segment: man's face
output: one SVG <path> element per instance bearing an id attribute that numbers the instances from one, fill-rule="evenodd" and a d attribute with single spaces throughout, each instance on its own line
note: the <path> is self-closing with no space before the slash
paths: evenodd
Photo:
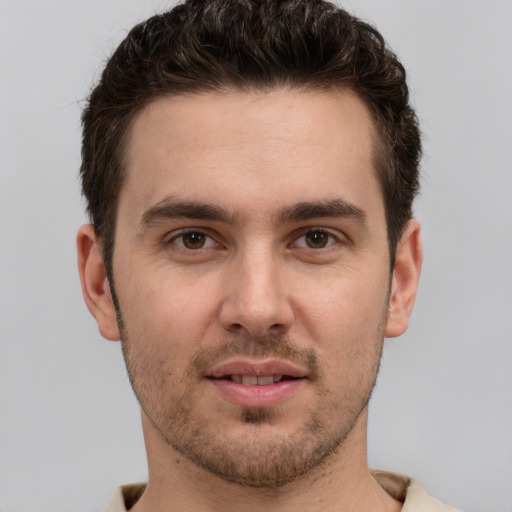
<path id="1" fill-rule="evenodd" d="M 225 479 L 256 486 L 281 485 L 326 460 L 355 428 L 364 429 L 367 402 L 376 378 L 386 324 L 390 282 L 388 250 L 383 200 L 372 162 L 374 132 L 368 108 L 353 94 L 302 93 L 278 90 L 268 94 L 216 94 L 161 98 L 148 106 L 134 122 L 128 139 L 127 178 L 120 195 L 113 265 L 114 285 L 121 315 L 123 347 L 132 382 L 143 410 L 149 435 L 161 436 L 175 451 Z"/>

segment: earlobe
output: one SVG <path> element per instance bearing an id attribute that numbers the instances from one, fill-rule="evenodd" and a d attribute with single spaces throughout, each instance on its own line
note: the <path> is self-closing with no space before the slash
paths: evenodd
<path id="1" fill-rule="evenodd" d="M 394 337 L 399 336 L 407 330 L 409 318 L 411 314 L 416 296 L 421 268 L 422 262 L 422 248 L 420 236 L 420 224 L 414 219 L 410 219 L 407 224 L 400 241 L 397 246 L 396 255 L 392 278 L 388 317 L 385 333 L 385 337 Z"/>
<path id="2" fill-rule="evenodd" d="M 90 312 L 97 321 L 98 328 L 103 337 L 110 340 L 115 341 L 120 339 L 120 335 L 115 310 L 103 260 L 101 254 L 101 249 L 97 238 L 91 225 L 88 224 L 81 227 L 78 232 L 77 240 L 78 265 L 83 295 L 87 306 Z"/>

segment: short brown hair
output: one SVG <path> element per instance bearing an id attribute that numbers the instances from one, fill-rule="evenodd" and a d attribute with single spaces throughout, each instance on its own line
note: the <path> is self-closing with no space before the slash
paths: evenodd
<path id="1" fill-rule="evenodd" d="M 151 101 L 161 96 L 220 91 L 267 91 L 281 87 L 309 90 L 328 90 L 351 89 L 363 99 L 373 114 L 379 138 L 375 164 L 384 197 L 391 264 L 404 226 L 412 214 L 412 204 L 419 187 L 418 169 L 421 152 L 421 143 L 416 114 L 409 104 L 405 70 L 377 30 L 325 0 L 187 0 L 169 11 L 152 17 L 132 29 L 109 60 L 82 116 L 83 130 L 81 177 L 83 193 L 92 225 L 103 246 L 104 262 L 110 274 L 115 236 L 117 204 L 125 173 L 124 158 L 127 132 L 134 117 Z"/>

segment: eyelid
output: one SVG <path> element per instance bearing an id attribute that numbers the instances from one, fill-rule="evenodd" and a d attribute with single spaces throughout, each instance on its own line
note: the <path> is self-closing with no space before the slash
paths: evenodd
<path id="1" fill-rule="evenodd" d="M 212 247 L 218 247 L 222 246 L 218 239 L 210 233 L 208 229 L 202 228 L 186 227 L 188 228 L 181 228 L 173 231 L 169 233 L 165 236 L 164 241 L 165 245 L 173 245 L 178 248 L 185 251 L 192 252 L 198 252 L 202 250 L 209 249 Z M 190 233 L 199 233 L 204 235 L 206 239 L 210 239 L 213 243 L 207 246 L 196 249 L 192 249 L 188 248 L 183 244 L 177 244 L 176 240 Z"/>
<path id="2" fill-rule="evenodd" d="M 343 243 L 343 238 L 342 234 L 338 232 L 328 228 L 319 226 L 309 226 L 297 231 L 294 234 L 292 242 L 290 245 L 292 247 L 297 247 L 303 249 L 308 249 L 318 251 L 322 249 L 326 250 L 338 244 Z M 316 232 L 325 233 L 330 237 L 334 239 L 334 242 L 329 244 L 324 247 L 319 248 L 315 248 L 304 246 L 299 246 L 295 243 L 300 239 L 311 233 L 315 233 Z"/>

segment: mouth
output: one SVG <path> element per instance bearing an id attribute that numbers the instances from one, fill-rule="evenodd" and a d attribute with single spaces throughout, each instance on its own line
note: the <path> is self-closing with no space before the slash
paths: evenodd
<path id="1" fill-rule="evenodd" d="M 279 361 L 230 361 L 215 368 L 206 376 L 208 380 L 220 394 L 224 398 L 230 402 L 243 407 L 271 407 L 291 398 L 301 389 L 308 379 L 307 372 L 287 362 Z"/>
<path id="2" fill-rule="evenodd" d="M 256 376 L 256 375 L 231 374 L 229 375 L 225 375 L 221 377 L 208 377 L 216 380 L 226 380 L 230 381 L 247 386 L 267 386 L 284 381 L 295 380 L 302 378 L 300 377 L 295 377 L 288 375 L 277 374 Z"/>

